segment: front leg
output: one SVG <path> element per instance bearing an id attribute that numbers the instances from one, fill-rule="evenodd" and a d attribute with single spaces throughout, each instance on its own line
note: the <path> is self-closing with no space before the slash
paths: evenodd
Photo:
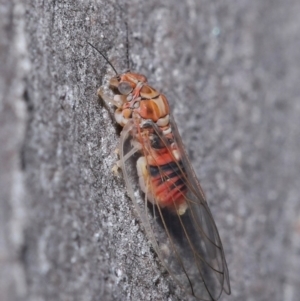
<path id="1" fill-rule="evenodd" d="M 120 95 L 116 94 L 112 99 L 110 96 L 106 95 L 102 87 L 100 87 L 97 92 L 98 97 L 99 97 L 104 100 L 106 104 L 112 104 L 118 108 L 120 108 L 122 107 L 124 102 L 126 102 L 126 97 L 124 95 Z"/>
<path id="2" fill-rule="evenodd" d="M 111 169 L 114 175 L 115 176 L 119 176 L 120 174 L 120 170 L 122 166 L 121 161 L 119 160 L 113 165 L 112 169 Z"/>

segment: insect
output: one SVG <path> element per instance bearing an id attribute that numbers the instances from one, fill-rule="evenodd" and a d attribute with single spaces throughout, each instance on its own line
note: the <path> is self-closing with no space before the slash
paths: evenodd
<path id="1" fill-rule="evenodd" d="M 111 63 L 100 51 L 90 44 L 94 48 L 101 54 L 116 74 L 110 80 L 109 85 L 114 94 L 113 98 L 106 95 L 100 87 L 98 94 L 106 102 L 112 103 L 116 107 L 115 114 L 115 120 L 123 127 L 118 148 L 120 157 L 118 164 L 122 170 L 128 192 L 153 247 L 162 263 L 178 284 L 186 291 L 200 300 L 218 300 L 223 291 L 230 295 L 230 286 L 228 270 L 221 241 L 215 223 L 200 185 L 188 159 L 175 123 L 170 112 L 168 101 L 166 97 L 148 84 L 147 79 L 144 75 L 130 71 L 119 74 Z"/>

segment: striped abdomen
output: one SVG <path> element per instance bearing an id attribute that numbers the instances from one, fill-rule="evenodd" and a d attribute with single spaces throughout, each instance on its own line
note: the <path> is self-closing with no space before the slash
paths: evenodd
<path id="1" fill-rule="evenodd" d="M 185 196 L 187 189 L 185 182 L 185 172 L 183 168 L 181 160 L 177 162 L 173 161 L 162 165 L 149 165 L 150 174 L 149 174 L 152 187 L 152 192 L 155 196 L 158 203 L 163 207 L 175 207 L 180 205 L 185 202 Z"/>
<path id="2" fill-rule="evenodd" d="M 141 187 L 148 195 L 150 201 L 162 207 L 170 207 L 179 210 L 180 207 L 182 211 L 185 201 L 185 195 L 187 191 L 186 180 L 186 174 L 178 151 L 173 142 L 173 139 L 164 141 L 155 133 L 151 133 L 149 137 L 149 141 L 147 144 L 145 156 L 140 159 L 137 166 L 140 178 L 140 183 Z M 142 184 L 141 181 L 141 175 L 142 177 Z M 144 163 L 146 165 L 142 167 Z"/>

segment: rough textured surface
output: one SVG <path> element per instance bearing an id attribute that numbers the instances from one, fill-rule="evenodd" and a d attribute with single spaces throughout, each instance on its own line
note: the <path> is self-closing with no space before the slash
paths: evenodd
<path id="1" fill-rule="evenodd" d="M 300 4 L 298 0 L 232 1 L 190 0 L 142 1 L 110 2 L 102 0 L 80 1 L 0 0 L 0 84 L 1 92 L 0 115 L 0 299 L 4 301 L 25 300 L 185 300 L 158 262 L 138 220 L 125 188 L 122 177 L 114 177 L 110 170 L 117 158 L 115 152 L 119 131 L 106 108 L 97 100 L 96 91 L 113 73 L 105 61 L 87 44 L 86 39 L 106 53 L 119 71 L 127 69 L 126 49 L 129 48 L 130 68 L 148 76 L 149 82 L 168 96 L 190 157 L 204 188 L 221 235 L 231 276 L 232 296 L 222 296 L 221 300 L 278 300 L 295 301 L 299 299 L 300 247 L 300 205 L 298 192 L 300 180 L 300 84 L 300 23 L 299 18 Z"/>

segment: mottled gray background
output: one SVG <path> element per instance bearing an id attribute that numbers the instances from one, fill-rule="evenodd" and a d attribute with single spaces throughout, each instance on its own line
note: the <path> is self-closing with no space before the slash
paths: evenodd
<path id="1" fill-rule="evenodd" d="M 0 292 L 1 301 L 26 300 L 104 301 L 121 300 L 189 300 L 175 286 L 155 256 L 126 192 L 122 177 L 114 177 L 110 170 L 117 157 L 115 151 L 120 131 L 96 96 L 97 87 L 106 83 L 113 72 L 106 62 L 85 41 L 90 41 L 105 53 L 119 71 L 127 69 L 126 53 L 128 48 L 131 68 L 148 76 L 150 84 L 167 94 L 189 155 L 205 191 L 222 238 L 231 277 L 232 296 L 222 295 L 221 300 L 252 301 L 275 300 L 298 301 L 300 293 L 300 204 L 299 200 L 300 174 L 300 0 L 217 0 L 122 1 L 88 0 L 82 1 L 0 0 Z"/>

